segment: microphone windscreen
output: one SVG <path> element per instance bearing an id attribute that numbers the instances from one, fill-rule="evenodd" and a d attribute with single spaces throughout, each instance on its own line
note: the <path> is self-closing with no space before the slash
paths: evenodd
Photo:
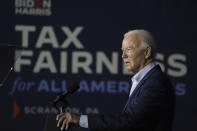
<path id="1" fill-rule="evenodd" d="M 75 82 L 73 83 L 69 86 L 68 91 L 69 93 L 73 93 L 79 89 L 80 87 L 78 83 L 79 82 Z"/>

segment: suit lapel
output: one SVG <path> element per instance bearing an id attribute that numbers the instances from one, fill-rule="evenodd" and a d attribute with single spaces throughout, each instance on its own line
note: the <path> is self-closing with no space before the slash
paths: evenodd
<path id="1" fill-rule="evenodd" d="M 159 65 L 157 65 L 152 69 L 150 70 L 138 84 L 136 88 L 135 88 L 133 92 L 127 101 L 127 102 L 122 112 L 126 112 L 125 111 L 129 102 L 134 96 L 134 95 L 139 89 L 142 85 L 151 75 L 154 71 L 158 71 L 161 70 Z"/>
<path id="2" fill-rule="evenodd" d="M 160 69 L 159 65 L 157 65 L 152 69 L 150 70 L 138 84 L 137 86 L 131 95 L 129 99 L 132 97 L 143 84 L 151 75 L 154 71 L 156 71 L 160 70 Z"/>

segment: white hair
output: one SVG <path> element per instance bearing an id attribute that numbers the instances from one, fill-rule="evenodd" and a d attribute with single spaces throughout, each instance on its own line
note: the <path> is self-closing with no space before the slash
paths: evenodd
<path id="1" fill-rule="evenodd" d="M 153 58 L 155 56 L 156 52 L 156 48 L 155 41 L 153 36 L 149 31 L 141 29 L 134 29 L 136 30 L 131 30 L 124 34 L 124 37 L 127 36 L 135 34 L 139 34 L 139 37 L 138 37 L 141 44 L 141 46 L 145 47 L 143 48 L 151 47 L 151 58 Z"/>

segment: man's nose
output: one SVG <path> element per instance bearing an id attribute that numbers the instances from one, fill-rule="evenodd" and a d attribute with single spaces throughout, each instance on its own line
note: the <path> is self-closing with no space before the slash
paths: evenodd
<path id="1" fill-rule="evenodd" d="M 125 58 L 126 56 L 126 54 L 123 50 L 122 54 L 122 58 Z"/>

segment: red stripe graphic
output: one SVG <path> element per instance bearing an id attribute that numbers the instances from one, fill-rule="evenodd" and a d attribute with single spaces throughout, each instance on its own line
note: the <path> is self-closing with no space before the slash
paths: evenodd
<path id="1" fill-rule="evenodd" d="M 42 0 L 34 0 L 35 4 L 35 8 L 41 8 L 42 4 Z"/>

